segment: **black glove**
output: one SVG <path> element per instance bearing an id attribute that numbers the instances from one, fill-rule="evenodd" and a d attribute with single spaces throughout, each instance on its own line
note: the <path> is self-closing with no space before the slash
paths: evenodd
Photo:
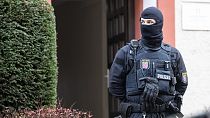
<path id="1" fill-rule="evenodd" d="M 174 114 L 175 112 L 175 115 L 179 118 L 183 118 L 184 116 L 181 112 L 179 108 L 178 109 L 177 104 L 171 101 L 168 103 L 168 107 L 170 111 L 171 110 Z"/>
<path id="2" fill-rule="evenodd" d="M 159 91 L 158 80 L 155 78 L 149 77 L 146 79 L 145 86 L 143 94 L 143 97 L 145 101 L 154 103 L 158 95 Z"/>
<path id="3" fill-rule="evenodd" d="M 175 99 L 174 99 L 176 103 L 178 108 L 179 108 L 179 111 L 181 111 L 182 102 L 183 96 L 180 94 L 176 94 Z"/>

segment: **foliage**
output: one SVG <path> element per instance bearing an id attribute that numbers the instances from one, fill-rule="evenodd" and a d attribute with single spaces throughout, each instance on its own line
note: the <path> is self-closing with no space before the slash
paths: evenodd
<path id="1" fill-rule="evenodd" d="M 34 109 L 38 106 L 55 106 L 56 102 L 57 72 L 56 42 L 55 19 L 53 12 L 53 8 L 48 4 L 46 0 L 0 0 L 0 111 L 8 107 L 12 107 L 16 109 L 16 110 L 24 108 L 30 108 Z"/>
<path id="2" fill-rule="evenodd" d="M 93 118 L 93 114 L 92 116 L 90 112 L 84 112 L 74 109 L 69 108 L 71 109 L 69 109 L 61 107 L 56 107 L 58 108 L 41 108 L 34 111 L 25 109 L 17 112 L 17 111 L 14 110 L 10 108 L 8 108 L 1 113 L 0 116 L 2 118 Z"/>

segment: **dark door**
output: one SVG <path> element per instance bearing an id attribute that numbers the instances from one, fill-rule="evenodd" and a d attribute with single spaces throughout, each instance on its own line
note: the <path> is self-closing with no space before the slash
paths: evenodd
<path id="1" fill-rule="evenodd" d="M 59 70 L 57 91 L 58 95 L 58 99 L 62 101 L 61 105 L 66 108 L 70 108 L 77 109 L 84 111 L 89 111 L 93 114 L 94 118 L 107 118 L 108 111 L 107 98 L 106 99 L 107 93 L 106 81 L 104 80 L 104 76 L 107 68 L 105 67 L 104 58 L 103 58 L 106 53 L 104 43 L 107 39 L 104 35 L 106 29 L 104 27 L 106 18 L 105 3 L 103 0 L 52 0 L 55 11 L 57 35 L 58 55 Z"/>
<path id="2" fill-rule="evenodd" d="M 108 67 L 109 69 L 113 61 L 115 55 L 117 51 L 127 43 L 133 38 L 134 38 L 134 0 L 107 0 L 107 27 L 108 49 L 107 54 L 108 60 Z M 109 94 L 109 114 L 110 118 L 114 118 L 113 117 L 118 115 L 118 111 L 117 113 L 119 101 Z"/>

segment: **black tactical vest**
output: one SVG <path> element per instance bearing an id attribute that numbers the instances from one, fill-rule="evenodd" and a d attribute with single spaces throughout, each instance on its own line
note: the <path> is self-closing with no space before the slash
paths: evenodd
<path id="1" fill-rule="evenodd" d="M 174 98 L 175 93 L 175 89 L 176 79 L 174 76 L 173 66 L 172 62 L 175 62 L 171 55 L 172 55 L 170 46 L 162 43 L 161 48 L 160 48 L 156 50 L 152 50 L 145 47 L 140 42 L 137 48 L 135 49 L 133 45 L 129 44 L 130 48 L 129 52 L 127 54 L 126 64 L 129 69 L 128 73 L 126 77 L 126 93 L 127 99 L 133 101 L 132 95 L 133 96 L 141 96 L 145 86 L 145 82 L 144 77 L 151 77 L 156 78 L 158 79 L 159 89 L 159 94 L 158 96 L 166 102 L 169 101 Z"/>

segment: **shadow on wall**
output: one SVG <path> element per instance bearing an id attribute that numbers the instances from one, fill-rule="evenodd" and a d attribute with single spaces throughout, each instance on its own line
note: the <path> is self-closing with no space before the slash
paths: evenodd
<path id="1" fill-rule="evenodd" d="M 206 112 L 204 113 L 200 114 L 190 117 L 193 118 L 210 118 L 210 112 Z"/>

